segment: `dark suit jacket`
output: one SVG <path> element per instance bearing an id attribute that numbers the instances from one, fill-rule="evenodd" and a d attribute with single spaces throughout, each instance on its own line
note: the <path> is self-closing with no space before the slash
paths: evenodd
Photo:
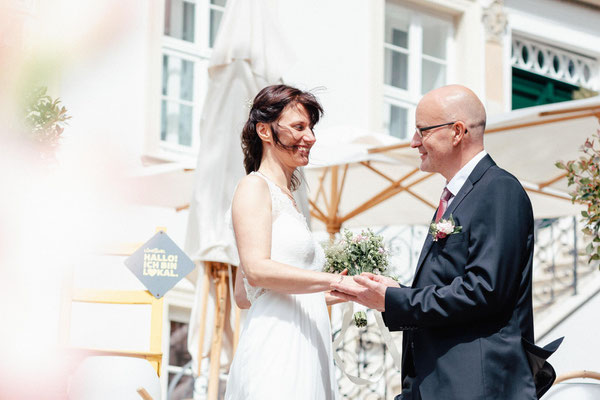
<path id="1" fill-rule="evenodd" d="M 529 198 L 516 178 L 496 165 L 488 154 L 477 165 L 446 211 L 443 218 L 453 217 L 463 231 L 436 242 L 428 235 L 419 259 L 412 287 L 388 288 L 386 293 L 384 321 L 391 330 L 404 330 L 402 371 L 403 389 L 401 399 L 516 400 L 537 398 L 533 377 L 521 340 L 534 341 L 531 287 L 534 240 L 533 214 Z"/>

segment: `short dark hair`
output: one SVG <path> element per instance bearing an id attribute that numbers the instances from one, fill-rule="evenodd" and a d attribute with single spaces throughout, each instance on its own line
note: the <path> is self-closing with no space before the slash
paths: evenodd
<path id="1" fill-rule="evenodd" d="M 308 113 L 309 119 L 309 126 L 311 130 L 318 122 L 323 114 L 323 109 L 316 97 L 311 93 L 286 85 L 281 84 L 268 86 L 262 89 L 255 97 L 249 114 L 249 117 L 242 130 L 241 137 L 241 144 L 244 157 L 244 166 L 247 174 L 258 170 L 262 158 L 263 144 L 256 131 L 256 125 L 261 122 L 271 124 L 275 144 L 281 147 L 288 148 L 279 141 L 278 131 L 274 123 L 278 121 L 285 108 L 291 105 L 298 104 L 302 104 Z M 296 189 L 300 184 L 299 178 L 294 174 L 292 177 L 292 189 Z"/>

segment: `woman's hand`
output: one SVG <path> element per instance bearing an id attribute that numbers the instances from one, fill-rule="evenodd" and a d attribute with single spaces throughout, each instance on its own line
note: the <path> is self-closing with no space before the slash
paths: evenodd
<path id="1" fill-rule="evenodd" d="M 236 305 L 241 309 L 246 309 L 250 308 L 251 304 L 247 298 L 247 294 L 243 283 L 242 268 L 241 266 L 236 268 L 234 290 L 234 294 Z"/>
<path id="2" fill-rule="evenodd" d="M 334 283 L 330 286 L 333 290 L 332 295 L 347 300 L 353 301 L 361 304 L 368 308 L 375 309 L 381 312 L 385 311 L 385 294 L 388 287 L 400 287 L 400 285 L 392 279 L 385 277 L 368 273 L 365 273 L 357 276 L 350 277 L 339 282 Z"/>
<path id="3" fill-rule="evenodd" d="M 330 291 L 327 292 L 325 292 L 325 296 L 326 304 L 329 306 L 340 303 L 345 302 L 347 301 L 339 297 L 332 295 Z M 348 274 L 348 270 L 344 269 L 340 274 L 340 275 L 345 276 Z"/>
<path id="4" fill-rule="evenodd" d="M 329 306 L 340 303 L 346 302 L 346 300 L 339 297 L 337 297 L 333 295 L 329 292 L 325 292 L 325 298 L 327 306 Z"/>

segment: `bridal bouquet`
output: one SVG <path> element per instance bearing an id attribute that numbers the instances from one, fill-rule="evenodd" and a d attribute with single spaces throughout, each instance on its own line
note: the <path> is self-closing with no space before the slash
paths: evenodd
<path id="1" fill-rule="evenodd" d="M 324 246 L 326 258 L 324 272 L 335 273 L 341 273 L 344 269 L 348 269 L 348 275 L 358 275 L 364 272 L 368 272 L 380 275 L 386 272 L 388 264 L 388 256 L 389 252 L 384 248 L 382 236 L 376 235 L 369 229 L 362 231 L 360 234 L 354 235 L 349 230 L 344 230 L 342 237 L 334 243 Z M 354 319 L 356 326 L 361 327 L 366 326 L 367 322 L 365 311 L 359 311 L 354 314 Z"/>

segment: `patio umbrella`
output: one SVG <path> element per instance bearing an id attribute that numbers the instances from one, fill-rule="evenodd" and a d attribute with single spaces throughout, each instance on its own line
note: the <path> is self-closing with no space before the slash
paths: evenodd
<path id="1" fill-rule="evenodd" d="M 197 263 L 199 270 L 196 286 L 196 300 L 193 307 L 189 330 L 188 345 L 195 364 L 199 366 L 200 358 L 207 355 L 211 346 L 211 360 L 208 395 L 209 400 L 217 396 L 221 338 L 225 352 L 221 361 L 225 364 L 230 362 L 235 343 L 233 336 L 234 325 L 239 318 L 228 317 L 232 301 L 227 297 L 228 266 L 240 264 L 231 232 L 225 221 L 237 182 L 245 175 L 242 152 L 240 146 L 240 135 L 244 122 L 248 119 L 249 104 L 261 88 L 281 81 L 282 73 L 288 68 L 290 61 L 281 30 L 277 23 L 277 2 L 273 0 L 228 0 L 209 66 L 210 81 L 201 120 L 200 135 L 200 150 L 195 176 L 195 186 L 190 204 L 189 220 L 185 251 Z"/>
<path id="2" fill-rule="evenodd" d="M 420 161 L 418 153 L 409 143 L 381 134 L 344 127 L 339 127 L 319 132 L 319 139 L 312 152 L 310 167 L 307 172 L 311 195 L 312 216 L 331 234 L 337 232 L 341 226 L 352 227 L 406 224 L 426 224 L 431 220 L 445 182 L 439 174 L 429 174 L 419 170 Z M 555 161 L 579 158 L 581 144 L 599 128 L 600 108 L 600 96 L 587 99 L 521 109 L 489 118 L 485 138 L 485 148 L 499 165 L 517 177 L 527 191 L 532 202 L 535 218 L 544 218 L 578 214 L 581 207 L 571 203 L 564 172 L 555 167 Z"/>
<path id="3" fill-rule="evenodd" d="M 443 187 L 443 179 L 418 171 L 419 160 L 412 150 L 401 156 L 396 151 L 393 157 L 386 153 L 370 153 L 368 149 L 402 145 L 403 141 L 390 135 L 343 126 L 319 131 L 317 141 L 311 152 L 311 162 L 306 171 L 310 192 L 311 210 L 313 218 L 313 229 L 325 228 L 331 234 L 339 231 L 340 227 L 357 227 L 420 223 L 425 215 L 431 217 L 437 201 L 424 198 L 423 188 L 432 194 Z M 417 182 L 425 177 L 429 179 L 428 183 L 417 193 L 409 182 Z"/>

